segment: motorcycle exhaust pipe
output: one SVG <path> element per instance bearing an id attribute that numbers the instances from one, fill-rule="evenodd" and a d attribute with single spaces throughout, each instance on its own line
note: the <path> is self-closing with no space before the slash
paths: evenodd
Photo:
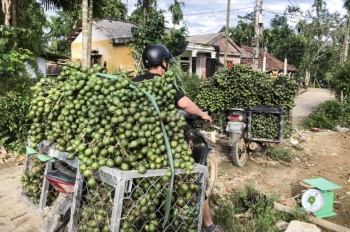
<path id="1" fill-rule="evenodd" d="M 253 151 L 260 151 L 261 149 L 261 145 L 255 142 L 250 142 L 249 145 L 249 149 Z"/>

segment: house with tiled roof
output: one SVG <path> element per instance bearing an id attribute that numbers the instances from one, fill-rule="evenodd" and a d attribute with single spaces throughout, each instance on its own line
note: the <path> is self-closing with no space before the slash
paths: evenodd
<path id="1" fill-rule="evenodd" d="M 213 75 L 215 71 L 223 67 L 225 48 L 225 33 L 213 33 L 215 34 L 196 35 L 188 37 L 187 39 L 189 43 L 186 50 L 182 55 L 181 62 L 183 69 L 196 74 L 201 77 L 209 77 Z M 253 47 L 244 46 L 240 47 L 229 37 L 228 43 L 227 62 L 227 66 L 230 67 L 237 64 L 252 66 L 253 62 Z M 265 55 L 265 72 L 273 75 L 277 75 L 284 72 L 284 63 L 269 53 L 261 49 L 259 55 L 260 57 L 258 66 L 259 70 L 263 70 L 264 57 Z M 287 73 L 292 74 L 298 70 L 294 67 L 287 64 Z"/>
<path id="2" fill-rule="evenodd" d="M 225 44 L 225 33 L 212 33 L 214 34 L 196 35 L 187 37 L 188 44 L 185 52 L 181 56 L 181 65 L 184 71 L 196 74 L 200 77 L 204 78 L 212 76 L 217 70 L 223 67 L 224 60 Z M 228 49 L 227 62 L 229 66 L 240 63 L 241 49 L 233 40 L 229 39 L 228 42 Z"/>
<path id="3" fill-rule="evenodd" d="M 130 42 L 132 35 L 132 31 L 136 28 L 132 23 L 112 20 L 94 20 L 92 28 L 91 51 L 91 64 L 97 63 L 105 66 L 109 70 L 122 68 L 131 70 L 135 70 L 135 62 L 131 54 L 132 51 L 128 44 Z M 80 23 L 68 38 L 71 43 L 71 48 L 72 60 L 79 63 L 82 59 L 82 28 Z"/>
<path id="4" fill-rule="evenodd" d="M 260 60 L 259 58 L 258 66 L 259 70 L 263 70 L 264 56 L 266 61 L 265 64 L 265 72 L 273 74 L 279 74 L 284 72 L 285 64 L 285 63 L 275 57 L 266 51 L 262 49 L 260 49 L 259 54 Z M 241 64 L 249 66 L 252 66 L 253 62 L 253 47 L 243 46 L 242 45 Z M 291 65 L 287 64 L 286 69 L 286 70 L 288 74 L 294 73 L 298 70 L 297 69 Z"/>

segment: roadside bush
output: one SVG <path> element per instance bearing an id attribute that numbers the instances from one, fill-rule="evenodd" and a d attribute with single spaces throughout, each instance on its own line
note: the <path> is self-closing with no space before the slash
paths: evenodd
<path id="1" fill-rule="evenodd" d="M 332 74 L 331 83 L 335 92 L 335 93 L 338 99 L 340 96 L 341 91 L 343 91 L 344 96 L 346 96 L 350 97 L 350 61 L 343 65 L 345 66 L 335 68 Z"/>
<path id="2" fill-rule="evenodd" d="M 183 77 L 182 75 L 183 87 L 186 93 L 186 97 L 187 96 L 191 99 L 195 99 L 199 92 L 201 87 L 202 81 L 197 75 L 193 74 L 191 75 L 187 73 L 184 73 Z"/>
<path id="3" fill-rule="evenodd" d="M 26 139 L 28 129 L 31 122 L 27 116 L 31 99 L 31 95 L 30 86 L 32 86 L 32 83 L 30 79 L 25 77 L 13 77 L 9 78 L 5 77 L 0 77 L 0 146 L 3 146 L 8 151 L 16 153 L 24 152 L 24 146 Z"/>
<path id="4" fill-rule="evenodd" d="M 304 122 L 304 128 L 309 129 L 315 127 L 322 129 L 326 129 L 333 130 L 338 126 L 345 127 L 350 127 L 350 102 L 346 102 L 343 104 L 338 101 L 340 100 L 329 100 L 319 105 L 319 107 L 312 113 L 308 116 Z"/>
<path id="5" fill-rule="evenodd" d="M 275 224 L 279 221 L 286 221 L 288 222 L 292 220 L 308 221 L 308 217 L 306 213 L 296 210 L 291 213 L 281 212 L 274 209 L 274 202 L 278 201 L 279 197 L 275 195 L 271 195 L 271 196 L 263 194 L 254 188 L 247 185 L 243 190 L 238 192 L 233 195 L 220 197 L 216 196 L 212 196 L 210 199 L 213 211 L 213 220 L 229 232 L 264 231 L 279 231 Z"/>

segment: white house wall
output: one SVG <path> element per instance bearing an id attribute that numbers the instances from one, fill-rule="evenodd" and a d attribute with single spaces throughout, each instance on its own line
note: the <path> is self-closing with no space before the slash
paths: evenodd
<path id="1" fill-rule="evenodd" d="M 94 24 L 93 23 L 92 32 L 92 41 L 101 41 L 110 40 L 112 39 L 108 36 L 100 29 Z M 82 43 L 82 32 L 80 32 L 80 33 L 75 39 L 72 43 Z"/>

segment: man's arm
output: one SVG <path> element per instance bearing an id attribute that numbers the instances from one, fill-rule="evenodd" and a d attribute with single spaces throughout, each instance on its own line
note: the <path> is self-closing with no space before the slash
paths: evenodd
<path id="1" fill-rule="evenodd" d="M 188 98 L 189 97 L 183 96 L 177 103 L 177 105 L 188 113 L 194 115 L 196 115 L 200 117 L 204 120 L 206 120 L 212 123 L 212 120 L 210 116 L 205 112 L 204 112 L 198 108 L 199 107 Z"/>

